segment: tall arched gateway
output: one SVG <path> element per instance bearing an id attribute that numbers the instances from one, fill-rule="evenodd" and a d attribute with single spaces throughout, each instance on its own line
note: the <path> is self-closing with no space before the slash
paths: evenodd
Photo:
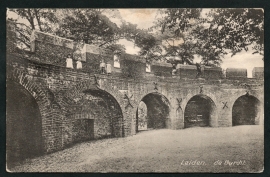
<path id="1" fill-rule="evenodd" d="M 245 94 L 247 95 L 240 96 L 235 102 L 232 109 L 232 124 L 233 126 L 242 125 L 255 125 L 259 124 L 260 117 L 260 102 L 256 97 L 249 95 Z"/>
<path id="2" fill-rule="evenodd" d="M 201 94 L 200 94 L 192 97 L 188 102 L 185 109 L 184 116 L 184 126 L 185 128 L 192 127 L 201 127 L 214 126 L 212 125 L 216 118 L 216 106 L 211 98 L 205 95 Z"/>
<path id="3" fill-rule="evenodd" d="M 21 85 L 15 82 L 11 81 L 7 81 L 6 100 L 6 128 L 7 136 L 6 134 L 7 165 L 9 166 L 15 163 L 23 160 L 29 158 L 43 154 L 42 124 L 41 115 L 37 102 L 34 97 Z"/>
<path id="4" fill-rule="evenodd" d="M 168 100 L 164 95 L 154 92 L 156 93 L 150 93 L 143 97 L 141 101 L 142 102 L 146 105 L 146 122 L 145 122 L 147 129 L 155 129 L 168 128 L 169 118 L 170 105 Z M 142 107 L 138 106 L 137 111 L 137 124 L 136 128 L 138 132 L 139 128 L 138 130 L 139 125 L 139 114 L 141 114 L 141 108 Z"/>

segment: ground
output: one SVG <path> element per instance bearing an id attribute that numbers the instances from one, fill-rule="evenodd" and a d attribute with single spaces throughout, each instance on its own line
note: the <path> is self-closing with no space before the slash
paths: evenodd
<path id="1" fill-rule="evenodd" d="M 255 125 L 239 126 L 223 128 L 201 128 L 199 127 L 176 130 L 163 129 L 139 132 L 138 134 L 129 137 L 99 140 L 81 143 L 67 149 L 37 158 L 29 159 L 10 170 L 13 172 L 181 172 L 262 172 L 264 163 L 264 153 L 263 126 Z"/>

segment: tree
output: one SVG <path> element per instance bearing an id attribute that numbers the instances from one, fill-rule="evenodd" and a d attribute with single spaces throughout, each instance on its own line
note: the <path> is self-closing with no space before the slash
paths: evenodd
<path id="1" fill-rule="evenodd" d="M 168 57 L 170 58 L 168 62 L 172 63 L 173 64 L 178 64 L 178 63 L 182 64 L 186 63 L 190 65 L 194 64 L 193 63 L 194 56 L 196 53 L 196 46 L 191 36 L 191 35 L 182 34 L 181 32 L 181 37 L 178 36 L 174 38 L 166 36 L 160 40 L 165 41 L 165 44 L 163 44 L 164 53 L 164 57 L 166 58 Z"/>
<path id="2" fill-rule="evenodd" d="M 213 9 L 203 17 L 202 14 L 202 9 L 164 9 L 166 10 L 161 10 L 162 18 L 157 20 L 155 28 L 160 28 L 160 32 L 163 33 L 167 30 L 173 30 L 175 37 L 180 37 L 184 40 L 183 45 L 179 47 L 183 51 L 181 58 L 187 61 L 183 55 L 184 54 L 186 55 L 185 49 L 189 43 L 193 45 L 188 49 L 192 50 L 191 54 L 197 54 L 202 56 L 202 64 L 219 66 L 222 61 L 222 56 L 232 52 L 232 56 L 243 50 L 248 50 L 250 45 L 255 52 L 252 54 L 258 53 L 263 55 L 264 43 L 264 34 L 263 9 Z M 167 51 L 171 53 L 174 51 L 179 50 L 177 47 L 173 46 Z M 184 39 L 187 36 L 193 36 L 193 39 L 189 40 Z M 192 60 L 192 57 L 188 58 Z M 185 33 L 188 35 L 183 35 Z"/>
<path id="3" fill-rule="evenodd" d="M 169 62 L 173 64 L 181 63 L 194 64 L 193 62 L 194 56 L 197 52 L 197 48 L 196 41 L 192 33 L 192 29 L 198 24 L 198 20 L 202 9 L 191 9 L 185 8 L 187 9 L 163 9 L 159 10 L 160 15 L 161 13 L 161 18 L 157 19 L 154 26 L 150 29 L 156 34 L 154 36 L 161 42 L 157 43 L 163 51 L 158 55 L 163 58 Z"/>
<path id="4" fill-rule="evenodd" d="M 197 54 L 202 57 L 201 65 L 202 64 L 203 64 L 207 66 L 220 66 L 220 64 L 224 55 L 227 54 L 227 50 L 222 47 L 222 43 L 218 42 L 218 41 L 222 36 L 217 33 L 209 33 L 209 30 L 201 25 L 199 25 L 194 29 L 193 29 L 192 33 L 194 37 L 195 39 L 196 37 L 196 50 L 197 48 L 196 54 Z"/>
<path id="5" fill-rule="evenodd" d="M 124 38 L 123 32 L 122 32 L 120 27 L 111 20 L 116 19 L 121 22 L 123 21 L 118 10 L 114 9 L 66 9 L 62 11 L 62 16 L 61 21 L 59 24 L 59 28 L 57 32 L 57 35 L 77 41 L 82 41 L 87 44 L 91 44 L 107 49 L 111 50 L 113 52 L 117 51 L 120 52 L 124 52 L 126 48 L 122 45 L 116 44 L 117 41 Z"/>
<path id="6" fill-rule="evenodd" d="M 123 37 L 125 39 L 134 43 L 134 46 L 136 46 L 140 48 L 139 55 L 145 58 L 147 62 L 150 62 L 152 60 L 158 60 L 160 59 L 159 56 L 161 54 L 162 50 L 159 45 L 159 41 L 154 35 L 150 34 L 148 30 L 142 29 L 137 28 L 137 25 L 135 24 L 128 23 L 123 21 L 120 27 L 120 33 Z"/>
<path id="7" fill-rule="evenodd" d="M 223 48 L 222 50 L 213 44 L 217 44 L 213 37 L 217 34 L 212 34 L 212 32 L 210 36 L 209 30 L 205 27 L 206 19 L 202 18 L 202 9 L 190 9 L 186 8 L 184 9 L 169 9 L 161 10 L 162 18 L 157 20 L 155 28 L 160 28 L 161 34 L 168 33 L 169 30 L 170 35 L 162 39 L 166 41 L 168 45 L 165 48 L 167 55 L 177 56 L 181 59 L 177 63 L 186 63 L 190 65 L 194 65 L 198 66 L 198 64 L 193 63 L 194 55 L 198 55 L 202 57 L 202 60 L 200 64 L 211 66 L 219 66 L 222 61 L 221 59 L 226 52 Z M 168 41 L 168 39 L 178 40 L 181 39 L 183 43 L 176 45 L 171 45 Z"/>
<path id="8" fill-rule="evenodd" d="M 57 24 L 58 20 L 55 14 L 56 10 L 54 9 L 44 9 L 38 8 L 32 9 L 29 8 L 25 9 L 9 9 L 9 13 L 15 13 L 16 15 L 15 16 L 17 17 L 8 18 L 8 20 L 12 21 L 14 24 L 15 22 L 16 39 L 14 42 L 21 48 L 28 50 L 30 49 L 30 36 L 33 30 L 39 30 L 39 31 L 52 33 L 54 30 L 55 25 Z"/>
<path id="9" fill-rule="evenodd" d="M 263 9 L 212 9 L 207 15 L 209 18 L 208 23 L 210 23 L 209 30 L 210 33 L 218 33 L 219 37 L 217 41 L 221 44 L 223 48 L 228 49 L 234 55 L 239 52 L 243 50 L 248 50 L 248 46 L 252 46 L 252 49 L 255 50 L 254 54 L 258 53 L 263 56 L 264 54 L 264 13 Z"/>
<path id="10" fill-rule="evenodd" d="M 10 18 L 7 20 L 13 21 L 16 25 L 16 32 L 17 40 L 16 38 L 17 45 L 22 46 L 21 48 L 28 50 L 30 47 L 30 36 L 33 30 L 37 30 L 54 34 L 58 36 L 67 38 L 79 42 L 90 44 L 98 45 L 101 47 L 106 48 L 110 50 L 116 50 L 116 48 L 121 51 L 125 50 L 123 46 L 115 44 L 118 39 L 119 33 L 119 29 L 116 24 L 111 21 L 107 16 L 103 14 L 108 10 L 106 9 L 40 9 L 9 9 L 9 13 L 16 13 L 15 17 Z M 118 18 L 121 18 L 117 14 L 117 10 L 110 10 L 110 14 Z"/>
<path id="11" fill-rule="evenodd" d="M 170 9 L 160 9 L 159 12 L 160 13 L 162 17 L 158 19 L 157 19 L 155 27 L 161 27 L 161 31 L 163 34 L 165 30 L 166 32 L 166 29 L 170 29 L 174 28 L 175 30 L 175 34 L 177 35 L 184 31 L 188 29 L 193 25 L 192 20 L 194 20 L 200 18 L 200 16 L 202 9 L 196 8 L 180 8 L 182 9 L 176 8 L 172 8 Z"/>
<path id="12" fill-rule="evenodd" d="M 113 42 L 116 40 L 115 38 L 119 30 L 116 24 L 110 21 L 108 17 L 102 14 L 103 11 L 100 9 L 68 9 L 69 13 L 63 18 L 61 22 L 58 30 L 57 35 L 77 41 L 81 40 L 88 44 L 93 44 L 102 46 L 108 43 Z"/>

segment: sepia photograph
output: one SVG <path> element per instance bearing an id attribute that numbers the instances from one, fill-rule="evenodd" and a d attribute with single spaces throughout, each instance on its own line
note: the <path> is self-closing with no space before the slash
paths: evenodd
<path id="1" fill-rule="evenodd" d="M 6 173 L 51 172 L 114 173 L 264 173 L 264 13 L 264 8 L 80 8 L 6 8 Z"/>

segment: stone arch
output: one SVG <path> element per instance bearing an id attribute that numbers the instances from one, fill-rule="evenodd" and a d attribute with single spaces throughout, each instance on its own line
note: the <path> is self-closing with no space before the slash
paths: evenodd
<path id="1" fill-rule="evenodd" d="M 126 113 L 124 110 L 123 103 L 123 96 L 120 91 L 106 85 L 105 81 L 102 84 L 98 85 L 91 80 L 85 80 L 77 83 L 73 88 L 69 90 L 65 93 L 65 97 L 66 97 L 73 100 L 80 98 L 82 93 L 87 93 L 93 96 L 98 96 L 98 95 L 103 96 L 108 98 L 114 102 L 119 116 L 121 115 L 121 117 L 119 117 L 119 122 L 113 126 L 115 127 L 110 129 L 111 130 L 115 130 L 114 133 L 109 133 L 109 126 L 108 122 L 103 122 L 104 124 L 107 123 L 106 124 L 105 128 L 101 126 L 102 122 L 103 121 L 99 120 L 94 120 L 94 136 L 95 138 L 99 138 L 107 136 L 114 137 L 122 137 L 127 135 L 124 128 L 124 124 Z M 105 130 L 106 126 L 108 130 Z"/>
<path id="2" fill-rule="evenodd" d="M 74 99 L 75 98 L 84 90 L 90 89 L 97 90 L 101 90 L 106 92 L 112 96 L 117 101 L 120 106 L 122 110 L 120 110 L 124 113 L 122 104 L 123 102 L 123 95 L 120 91 L 109 86 L 104 82 L 103 83 L 101 86 L 97 86 L 94 82 L 93 84 L 93 80 L 84 80 L 79 82 L 72 88 L 67 91 L 65 95 L 68 98 Z"/>
<path id="3" fill-rule="evenodd" d="M 152 93 L 156 93 L 157 94 L 162 95 L 168 100 L 169 106 L 171 106 L 170 99 L 169 101 L 168 96 L 158 91 L 148 90 L 143 90 L 143 92 L 141 92 L 139 96 L 136 100 L 136 105 L 138 105 L 143 98 L 147 95 Z"/>
<path id="4" fill-rule="evenodd" d="M 260 93 L 259 95 L 256 91 L 250 90 L 248 91 L 244 90 L 240 90 L 235 93 L 236 94 L 231 95 L 230 101 L 232 102 L 232 106 L 234 102 L 240 97 L 247 94 L 248 92 L 248 95 L 255 97 L 262 103 L 264 102 L 262 98 L 260 97 Z"/>
<path id="5" fill-rule="evenodd" d="M 257 98 L 261 104 L 260 105 L 260 117 L 259 124 L 263 124 L 264 118 L 264 102 L 263 97 L 261 93 L 264 91 L 260 90 L 250 90 L 240 89 L 234 93 L 230 96 L 228 107 L 229 107 L 229 111 L 228 109 L 230 115 L 232 115 L 232 112 L 233 106 L 236 100 L 240 97 L 248 93 L 249 95 Z M 231 127 L 232 125 L 232 116 L 230 119 Z"/>
<path id="6" fill-rule="evenodd" d="M 214 94 L 210 93 L 195 94 L 190 93 L 185 97 L 184 97 L 182 102 L 181 107 L 183 110 L 184 113 L 187 104 L 189 100 L 193 97 L 197 95 L 204 95 L 208 97 L 213 101 L 216 106 L 217 104 L 217 100 Z"/>
<path id="7" fill-rule="evenodd" d="M 137 104 L 136 111 L 137 113 L 138 111 L 139 104 L 142 101 L 146 104 L 147 108 L 147 128 L 150 129 L 154 128 L 155 129 L 164 128 L 168 128 L 170 125 L 170 118 L 171 104 L 168 98 L 162 94 L 158 92 L 149 92 L 140 97 L 139 103 Z M 136 120 L 137 122 L 138 116 L 136 116 Z M 137 126 L 136 124 L 136 130 L 137 128 L 138 124 Z"/>
<path id="8" fill-rule="evenodd" d="M 7 130 L 7 167 L 13 166 L 14 162 L 18 162 L 25 159 L 41 155 L 45 153 L 45 141 L 43 131 L 43 122 L 46 117 L 46 113 L 48 112 L 47 107 L 49 103 L 43 90 L 32 81 L 32 78 L 21 71 L 17 69 L 11 69 L 13 70 L 8 70 L 6 82 L 7 102 L 6 122 Z M 30 145 L 31 149 L 28 148 Z"/>
<path id="9" fill-rule="evenodd" d="M 216 127 L 217 125 L 217 116 L 218 118 L 217 111 L 217 107 L 215 103 L 212 98 L 207 95 L 203 94 L 197 94 L 188 99 L 188 101 L 183 105 L 185 105 L 183 113 L 184 115 L 184 127 L 186 128 L 194 126 L 203 126 L 201 127 L 207 126 Z"/>
<path id="10" fill-rule="evenodd" d="M 17 69 L 13 69 L 7 72 L 6 81 L 13 81 L 20 84 L 21 85 L 35 98 L 38 104 L 42 115 L 46 114 L 47 108 L 46 108 L 49 104 L 49 102 L 43 89 L 38 86 L 33 80 L 32 82 L 32 76 L 27 75 L 24 72 Z"/>
<path id="11" fill-rule="evenodd" d="M 262 108 L 261 110 L 262 104 L 262 102 L 255 96 L 248 93 L 246 94 L 242 94 L 239 96 L 235 99 L 234 99 L 231 110 L 232 116 L 232 126 L 243 125 L 257 125 L 262 123 L 262 117 L 261 119 L 262 113 Z"/>

